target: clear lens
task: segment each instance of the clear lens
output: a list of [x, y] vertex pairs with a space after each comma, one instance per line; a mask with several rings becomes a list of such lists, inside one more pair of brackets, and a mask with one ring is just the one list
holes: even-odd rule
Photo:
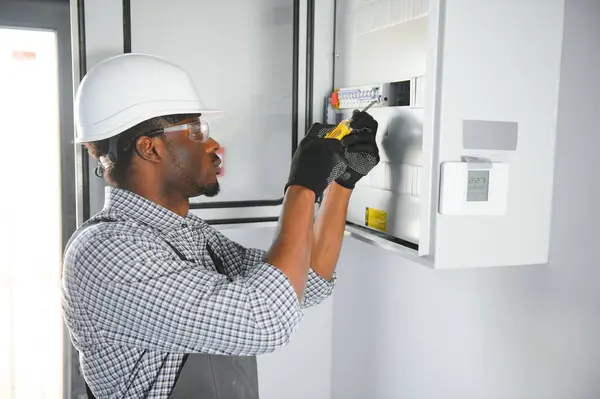
[[189, 135], [190, 140], [198, 142], [206, 142], [209, 138], [209, 126], [207, 122], [203, 121], [199, 121], [188, 125], [190, 126], [190, 137]]
[[204, 121], [199, 121], [191, 123], [184, 124], [171, 127], [164, 129], [164, 133], [185, 130], [189, 130], [189, 139], [196, 142], [205, 142], [209, 139], [210, 135], [208, 122]]

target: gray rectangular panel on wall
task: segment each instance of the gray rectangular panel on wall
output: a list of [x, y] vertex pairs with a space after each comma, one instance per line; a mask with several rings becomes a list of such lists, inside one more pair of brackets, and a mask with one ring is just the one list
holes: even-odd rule
[[131, 50], [161, 56], [181, 65], [189, 71], [205, 106], [225, 110], [227, 115], [211, 125], [211, 135], [224, 149], [224, 175], [220, 177], [221, 193], [215, 198], [194, 198], [191, 203], [263, 201], [277, 201], [282, 197], [291, 159], [293, 126], [294, 18], [294, 0], [232, 0], [228, 1], [208, 0], [173, 0], [169, 2], [157, 0], [131, 0]]
[[463, 120], [463, 149], [486, 150], [494, 150], [515, 151], [517, 148], [518, 134], [518, 122], [474, 120]]

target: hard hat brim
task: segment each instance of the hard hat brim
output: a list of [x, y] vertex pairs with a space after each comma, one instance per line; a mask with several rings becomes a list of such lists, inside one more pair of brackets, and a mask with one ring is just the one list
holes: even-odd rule
[[[114, 129], [108, 130], [104, 130], [103, 134], [95, 135], [92, 140], [76, 136], [75, 141], [76, 144], [84, 144], [86, 143], [104, 140], [117, 135], [143, 122], [153, 118], [167, 115], [186, 114], [200, 114], [204, 119], [211, 120], [217, 119], [225, 115], [225, 112], [221, 110], [211, 109], [206, 109], [176, 108], [178, 109], [167, 110], [163, 110], [158, 114], [151, 116], [139, 117], [122, 124]], [[88, 129], [93, 128], [95, 127], [85, 127]]]

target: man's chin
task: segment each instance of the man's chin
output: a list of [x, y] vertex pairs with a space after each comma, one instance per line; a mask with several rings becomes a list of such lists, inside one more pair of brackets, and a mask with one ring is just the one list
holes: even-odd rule
[[218, 182], [205, 186], [200, 189], [201, 192], [200, 192], [199, 196], [214, 197], [219, 194], [220, 190], [220, 186]]

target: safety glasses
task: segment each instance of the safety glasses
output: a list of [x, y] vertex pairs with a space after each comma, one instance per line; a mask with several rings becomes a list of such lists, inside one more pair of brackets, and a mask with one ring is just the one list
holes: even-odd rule
[[189, 140], [197, 142], [204, 143], [209, 140], [210, 134], [208, 121], [199, 120], [194, 122], [183, 124], [161, 129], [163, 133], [176, 132], [187, 130], [189, 130]]
[[207, 142], [210, 137], [210, 131], [208, 122], [202, 120], [198, 120], [193, 122], [178, 125], [154, 130], [145, 133], [137, 137], [122, 148], [121, 152], [125, 152], [131, 149], [138, 138], [143, 136], [152, 137], [164, 134], [189, 130], [189, 140], [196, 142], [203, 143]]

